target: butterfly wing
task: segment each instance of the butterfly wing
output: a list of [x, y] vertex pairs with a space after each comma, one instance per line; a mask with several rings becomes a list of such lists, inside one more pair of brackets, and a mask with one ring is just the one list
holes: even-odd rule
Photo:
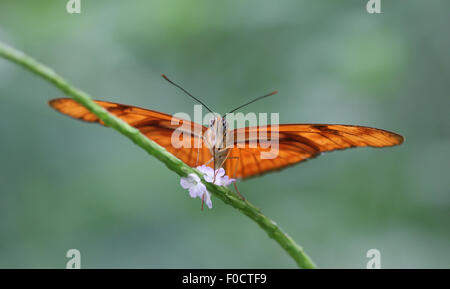
[[[158, 144], [190, 166], [194, 166], [203, 164], [209, 161], [212, 157], [208, 149], [202, 142], [202, 134], [208, 129], [201, 125], [189, 121], [176, 118], [170, 115], [137, 107], [110, 102], [100, 101], [95, 102], [114, 115], [136, 128], [147, 137]], [[49, 101], [49, 105], [56, 110], [71, 117], [88, 122], [96, 122], [104, 125], [100, 119], [77, 102], [69, 98], [60, 98]], [[184, 133], [178, 138], [172, 138], [173, 132], [177, 129]]]
[[[263, 127], [250, 127], [233, 130], [235, 145], [231, 149], [224, 166], [227, 173], [230, 177], [243, 178], [243, 179], [286, 167], [315, 157], [324, 152], [339, 150], [355, 147], [385, 147], [398, 145], [403, 142], [403, 137], [395, 133], [379, 129], [361, 126], [347, 125], [317, 124], [287, 124], [278, 126], [278, 130], [272, 131], [271, 126]], [[261, 141], [256, 142], [255, 138], [262, 131], [266, 131], [268, 140], [278, 141], [278, 150], [277, 154], [271, 153], [270, 143]], [[261, 153], [265, 153], [264, 159]]]
[[[312, 124], [288, 124], [279, 126], [277, 131], [272, 131], [272, 127], [252, 127], [237, 129], [233, 131], [235, 143], [229, 154], [224, 166], [228, 175], [240, 178], [246, 178], [286, 167], [314, 157], [324, 152], [355, 147], [384, 147], [397, 145], [403, 143], [403, 137], [395, 133], [379, 129], [360, 126], [346, 125]], [[207, 147], [203, 142], [202, 135], [208, 128], [192, 122], [176, 118], [166, 114], [133, 106], [101, 101], [95, 101], [96, 103], [134, 127], [138, 128], [142, 133], [190, 166], [195, 166], [207, 163], [212, 157]], [[50, 106], [62, 113], [87, 122], [96, 122], [103, 124], [96, 116], [74, 100], [67, 98], [61, 98], [49, 101]], [[268, 140], [278, 141], [278, 147], [277, 154], [270, 158], [271, 152], [270, 142], [263, 142], [253, 138], [265, 130]], [[172, 137], [175, 130], [179, 129], [184, 128], [185, 133], [181, 139]], [[261, 153], [265, 153], [269, 158], [263, 158]], [[256, 142], [256, 146], [251, 144]]]

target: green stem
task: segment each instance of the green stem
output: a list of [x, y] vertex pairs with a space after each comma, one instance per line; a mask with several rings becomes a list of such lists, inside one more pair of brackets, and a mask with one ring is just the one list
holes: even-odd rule
[[[178, 174], [179, 176], [184, 177], [191, 173], [195, 173], [201, 176], [199, 171], [187, 165], [160, 146], [140, 133], [140, 131], [120, 119], [109, 113], [100, 106], [96, 104], [88, 94], [72, 86], [65, 80], [51, 69], [23, 53], [0, 42], [0, 56], [22, 66], [47, 80], [85, 107], [94, 114], [106, 124], [116, 130], [130, 139], [137, 145], [162, 162], [171, 170]], [[227, 188], [214, 185], [214, 184], [203, 181], [210, 192], [225, 203], [237, 209], [254, 221], [273, 239], [278, 242], [281, 246], [295, 261], [300, 268], [315, 268], [314, 263], [297, 243], [289, 236], [280, 229], [277, 224], [267, 217], [257, 208], [246, 200], [242, 200], [234, 192]]]

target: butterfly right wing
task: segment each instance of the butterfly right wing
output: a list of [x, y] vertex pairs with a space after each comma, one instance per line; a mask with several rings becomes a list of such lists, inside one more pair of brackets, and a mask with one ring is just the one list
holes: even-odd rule
[[[95, 102], [114, 115], [136, 128], [147, 137], [161, 146], [188, 165], [193, 167], [207, 163], [212, 157], [208, 148], [204, 145], [202, 135], [208, 129], [199, 124], [174, 117], [170, 115], [137, 107], [110, 102], [100, 101]], [[89, 111], [82, 105], [70, 98], [58, 98], [50, 101], [49, 105], [56, 110], [73, 118], [89, 122], [96, 122], [104, 125], [104, 123], [95, 115]], [[181, 133], [177, 137], [173, 137], [175, 130]]]
[[[277, 130], [272, 131], [272, 127], [268, 126], [258, 127], [247, 127], [233, 130], [234, 138], [234, 145], [230, 150], [228, 157], [225, 163], [225, 170], [230, 177], [242, 178], [242, 179], [263, 174], [267, 172], [278, 170], [315, 157], [325, 152], [356, 147], [386, 147], [398, 145], [403, 142], [403, 137], [395, 133], [389, 131], [368, 127], [353, 125], [321, 124], [280, 124]], [[272, 148], [267, 140], [275, 141], [278, 145], [278, 149], [271, 151]], [[267, 133], [267, 139], [258, 139], [262, 130]]]

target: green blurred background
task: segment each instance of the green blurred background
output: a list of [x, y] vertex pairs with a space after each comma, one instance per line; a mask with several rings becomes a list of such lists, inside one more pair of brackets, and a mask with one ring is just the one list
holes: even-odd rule
[[[449, 267], [450, 261], [450, 70], [450, 1], [382, 1], [382, 14], [376, 15], [366, 13], [366, 1], [265, 1], [255, 0], [237, 1], [132, 1], [82, 0], [82, 14], [66, 14], [66, 0], [44, 1], [0, 0], [0, 40], [24, 51], [53, 68], [72, 83], [99, 99], [140, 106], [172, 114], [181, 111], [193, 114], [193, 102], [161, 78], [161, 72], [181, 83], [217, 111], [223, 112], [257, 96], [278, 88], [278, 95], [244, 108], [243, 112], [280, 112], [280, 123], [306, 122], [358, 124], [392, 130], [406, 137], [403, 146], [383, 149], [357, 149], [332, 153], [282, 171], [239, 183], [240, 191], [295, 239], [322, 268], [366, 268], [366, 251], [375, 248], [381, 250], [381, 265], [385, 268]], [[82, 268], [116, 267], [127, 268], [296, 268], [295, 264], [280, 247], [249, 219], [213, 197], [213, 210], [200, 211], [200, 201], [191, 199], [179, 184], [179, 177], [113, 130], [72, 120], [57, 113], [47, 106], [47, 100], [64, 96], [55, 86], [0, 58], [0, 267], [65, 268], [67, 249], [80, 249]]]

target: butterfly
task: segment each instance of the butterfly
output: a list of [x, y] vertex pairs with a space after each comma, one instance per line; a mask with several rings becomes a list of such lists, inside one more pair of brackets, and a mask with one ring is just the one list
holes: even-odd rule
[[[95, 100], [96, 103], [114, 115], [136, 128], [147, 137], [161, 146], [188, 165], [194, 167], [203, 164], [209, 165], [215, 169], [223, 168], [231, 178], [245, 179], [290, 166], [318, 156], [325, 152], [357, 147], [388, 147], [398, 145], [403, 142], [403, 137], [396, 133], [380, 129], [355, 125], [327, 124], [281, 124], [276, 127], [270, 126], [259, 126], [239, 128], [232, 130], [228, 129], [228, 125], [225, 116], [216, 115], [210, 120], [209, 127], [164, 113], [134, 106], [105, 101]], [[49, 101], [49, 105], [56, 110], [73, 118], [88, 122], [104, 124], [99, 118], [77, 102], [69, 98], [59, 98]], [[278, 142], [278, 151], [276, 157], [268, 158], [261, 157], [261, 153], [269, 150], [268, 146], [263, 146], [263, 142], [253, 140], [252, 136], [258, 135], [263, 131], [268, 135], [270, 140]], [[173, 133], [181, 127], [184, 129], [182, 144], [174, 142]], [[206, 105], [183, 88], [170, 80], [163, 74], [164, 78], [172, 84], [179, 88], [212, 112]], [[258, 100], [275, 94], [276, 91], [255, 99], [234, 109], [230, 113]], [[220, 145], [216, 139], [223, 139]], [[232, 143], [224, 141], [232, 138]]]

